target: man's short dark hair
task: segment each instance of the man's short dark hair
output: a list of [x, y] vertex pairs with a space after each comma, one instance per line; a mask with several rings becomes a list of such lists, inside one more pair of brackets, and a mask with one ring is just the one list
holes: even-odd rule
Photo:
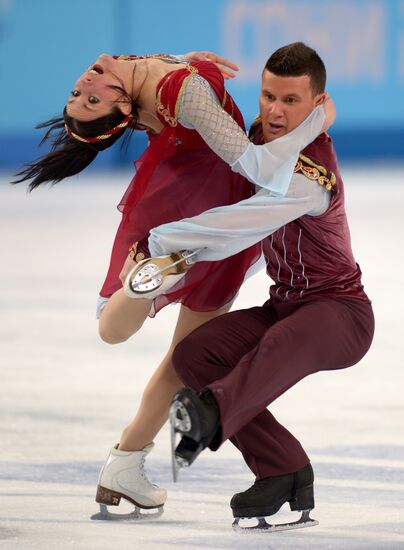
[[275, 51], [268, 60], [265, 66], [265, 69], [278, 76], [301, 76], [306, 74], [310, 77], [311, 87], [314, 95], [324, 92], [326, 83], [326, 69], [322, 60], [315, 50], [309, 47], [302, 42], [296, 42], [285, 46]]

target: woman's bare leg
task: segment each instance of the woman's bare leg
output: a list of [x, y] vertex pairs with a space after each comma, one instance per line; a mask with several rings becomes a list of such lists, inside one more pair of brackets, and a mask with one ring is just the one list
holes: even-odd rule
[[151, 308], [152, 302], [146, 299], [132, 299], [126, 296], [122, 288], [113, 294], [104, 308], [101, 313], [99, 321], [99, 333], [102, 340], [111, 344], [116, 344], [125, 341], [140, 329], [144, 322], [147, 318]]
[[153, 440], [168, 418], [169, 407], [175, 393], [181, 388], [182, 384], [171, 365], [171, 356], [176, 345], [186, 336], [195, 329], [209, 320], [229, 311], [231, 303], [214, 312], [195, 312], [181, 305], [181, 307], [172, 342], [169, 349], [162, 362], [152, 376], [143, 393], [141, 402], [135, 417], [124, 430], [120, 440], [119, 449], [129, 451], [137, 451], [142, 449]]

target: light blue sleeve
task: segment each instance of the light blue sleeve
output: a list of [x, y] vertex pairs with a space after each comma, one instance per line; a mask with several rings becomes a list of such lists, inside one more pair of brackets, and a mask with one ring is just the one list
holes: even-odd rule
[[217, 261], [231, 256], [260, 241], [287, 223], [305, 214], [316, 215], [322, 213], [329, 205], [329, 193], [315, 182], [309, 180], [300, 174], [294, 174], [287, 195], [283, 196], [273, 194], [263, 188], [254, 196], [236, 204], [214, 208], [194, 217], [162, 225], [151, 230], [149, 241], [149, 248], [152, 256], [164, 255], [179, 250], [193, 250], [202, 249], [197, 256], [197, 261]]
[[107, 304], [109, 300], [109, 298], [99, 296], [97, 301], [96, 310], [96, 319], [98, 320], [100, 317], [102, 311]]
[[325, 113], [323, 107], [319, 106], [296, 128], [288, 134], [263, 145], [255, 145], [251, 142], [247, 149], [236, 162], [231, 165], [232, 170], [242, 175], [262, 188], [266, 188], [276, 195], [282, 196], [286, 194], [289, 186], [300, 151], [315, 139], [321, 132], [325, 119]]

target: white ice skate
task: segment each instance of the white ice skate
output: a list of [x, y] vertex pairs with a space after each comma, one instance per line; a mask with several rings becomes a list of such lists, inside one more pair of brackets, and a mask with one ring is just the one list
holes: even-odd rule
[[[163, 506], [166, 500], [166, 490], [151, 483], [147, 477], [144, 468], [144, 462], [147, 455], [154, 446], [153, 442], [142, 450], [132, 452], [119, 450], [115, 448], [111, 449], [109, 456], [100, 473], [95, 501], [100, 504], [100, 512], [92, 516], [91, 519], [110, 520], [126, 520], [155, 519], [163, 514]], [[125, 514], [109, 513], [107, 506], [118, 506], [122, 498], [135, 506], [132, 512]], [[140, 509], [157, 509], [152, 513], [142, 513]]]
[[153, 299], [157, 296], [168, 292], [185, 274], [191, 266], [195, 263], [197, 254], [201, 249], [194, 251], [182, 251], [173, 253], [168, 255], [145, 259], [140, 262], [131, 270], [126, 278], [124, 285], [124, 291], [127, 296], [131, 298], [138, 299], [142, 298], [149, 299]]

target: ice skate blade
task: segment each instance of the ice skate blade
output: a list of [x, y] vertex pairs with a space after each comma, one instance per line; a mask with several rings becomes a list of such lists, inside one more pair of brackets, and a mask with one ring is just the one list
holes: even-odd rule
[[177, 444], [177, 434], [178, 424], [177, 411], [177, 407], [172, 407], [170, 410], [170, 422], [171, 444], [172, 470], [173, 481], [176, 482], [178, 481], [178, 475], [181, 468], [190, 466], [189, 464], [185, 459], [176, 456], [175, 451]]
[[232, 526], [235, 531], [240, 533], [249, 532], [274, 532], [297, 529], [315, 526], [319, 524], [319, 522], [310, 518], [310, 510], [303, 511], [300, 519], [294, 522], [279, 524], [269, 524], [264, 517], [256, 517], [258, 524], [254, 526], [243, 527], [239, 525], [239, 521], [245, 518], [236, 518], [233, 523]]
[[164, 508], [163, 506], [156, 508], [156, 512], [150, 513], [142, 513], [140, 508], [136, 506], [132, 512], [127, 514], [121, 514], [109, 512], [106, 504], [100, 504], [100, 512], [97, 513], [91, 516], [91, 520], [118, 521], [135, 521], [154, 520], [158, 518], [163, 514]]

